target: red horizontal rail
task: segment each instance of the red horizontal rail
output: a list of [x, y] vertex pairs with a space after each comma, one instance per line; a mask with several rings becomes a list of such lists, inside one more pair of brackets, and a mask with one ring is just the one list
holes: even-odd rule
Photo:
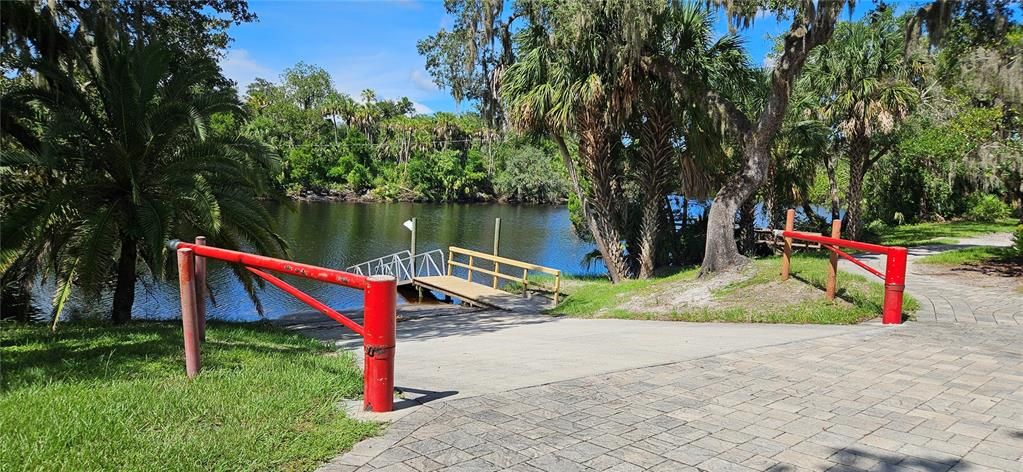
[[208, 246], [202, 246], [172, 239], [167, 245], [173, 250], [186, 248], [192, 250], [196, 256], [206, 257], [286, 274], [353, 288], [364, 289], [368, 286], [366, 277], [357, 274], [274, 258]]
[[775, 234], [784, 237], [809, 241], [832, 245], [838, 247], [847, 247], [859, 250], [883, 254], [887, 254], [892, 251], [893, 247], [879, 245], [837, 238], [828, 237], [818, 234], [796, 231], [774, 230]]
[[254, 274], [262, 278], [276, 287], [286, 292], [315, 309], [345, 326], [361, 336], [366, 336], [363, 327], [347, 317], [280, 279], [270, 274], [254, 268], [246, 266], [245, 268]]

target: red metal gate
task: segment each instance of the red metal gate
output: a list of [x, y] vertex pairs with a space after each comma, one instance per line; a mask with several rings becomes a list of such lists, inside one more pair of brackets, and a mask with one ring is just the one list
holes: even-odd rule
[[[198, 237], [195, 244], [173, 240], [168, 242], [168, 248], [177, 252], [186, 360], [186, 372], [189, 377], [196, 377], [201, 367], [199, 344], [204, 339], [205, 317], [205, 257], [242, 265], [250, 272], [290, 294], [363, 337], [365, 361], [364, 370], [364, 409], [376, 412], [387, 412], [393, 410], [394, 374], [394, 356], [396, 333], [396, 280], [390, 276], [364, 276], [327, 268], [204, 245], [206, 238]], [[364, 290], [364, 326], [359, 324], [264, 270]]]
[[[885, 290], [882, 312], [882, 324], [901, 324], [908, 251], [905, 247], [879, 245], [839, 238], [840, 220], [833, 221], [832, 238], [818, 234], [793, 231], [795, 210], [789, 208], [787, 216], [785, 230], [773, 230], [774, 234], [786, 238], [782, 266], [782, 279], [787, 280], [791, 254], [791, 241], [794, 239], [820, 243], [823, 247], [833, 252], [828, 284], [828, 298], [834, 298], [835, 280], [837, 269], [837, 256], [847, 259], [872, 274], [884, 280]], [[886, 265], [883, 273], [838, 248], [844, 247], [866, 252], [882, 254], [886, 255]]]

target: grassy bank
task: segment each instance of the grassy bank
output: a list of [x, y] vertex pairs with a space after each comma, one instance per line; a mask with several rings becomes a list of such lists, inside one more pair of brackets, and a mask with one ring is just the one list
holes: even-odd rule
[[1009, 218], [992, 223], [963, 221], [936, 223], [924, 223], [886, 227], [878, 235], [880, 244], [911, 247], [912, 246], [944, 244], [956, 244], [959, 238], [965, 238], [993, 233], [1014, 231], [1018, 222]]
[[350, 355], [336, 355], [317, 342], [261, 325], [211, 324], [204, 350], [203, 373], [192, 382], [185, 379], [180, 325], [164, 323], [138, 323], [122, 327], [65, 324], [52, 334], [46, 326], [4, 323], [2, 327], [2, 352], [0, 356], [0, 470], [195, 470], [308, 470], [376, 431], [377, 426], [348, 419], [338, 407], [340, 400], [357, 395], [361, 389], [361, 374]]
[[1004, 261], [1010, 261], [1015, 258], [1008, 248], [1000, 247], [980, 246], [938, 253], [921, 258], [918, 262], [924, 264], [956, 266], [966, 264], [973, 264], [999, 260]]
[[[757, 259], [742, 277], [707, 289], [707, 297], [679, 304], [679, 294], [700, 293], [701, 285], [709, 286], [706, 281], [696, 279], [697, 269], [689, 269], [665, 278], [628, 281], [618, 284], [595, 280], [573, 281], [569, 286], [567, 299], [551, 312], [565, 316], [717, 322], [844, 324], [858, 323], [879, 316], [883, 297], [883, 285], [856, 275], [840, 272], [838, 298], [833, 302], [825, 301], [823, 290], [827, 275], [827, 258], [796, 255], [793, 259], [791, 280], [781, 283], [778, 276], [780, 259], [776, 257]], [[916, 301], [907, 295], [905, 305], [906, 312], [912, 313], [918, 306]]]

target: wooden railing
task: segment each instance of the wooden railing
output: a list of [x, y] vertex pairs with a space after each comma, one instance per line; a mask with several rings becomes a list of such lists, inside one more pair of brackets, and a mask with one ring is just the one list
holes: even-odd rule
[[[471, 283], [473, 274], [477, 272], [493, 277], [493, 287], [498, 288], [498, 278], [522, 284], [523, 295], [527, 294], [530, 284], [528, 279], [530, 270], [554, 276], [554, 282], [552, 291], [554, 304], [558, 303], [561, 285], [561, 271], [556, 269], [485, 253], [457, 247], [451, 246], [448, 253], [447, 270], [447, 275], [453, 275], [453, 267], [460, 267], [468, 270], [467, 278]], [[502, 266], [513, 267], [522, 270], [521, 276], [505, 274], [500, 271]], [[477, 260], [487, 261], [493, 263], [493, 270], [477, 266]], [[454, 260], [456, 254], [469, 257], [467, 263]]]

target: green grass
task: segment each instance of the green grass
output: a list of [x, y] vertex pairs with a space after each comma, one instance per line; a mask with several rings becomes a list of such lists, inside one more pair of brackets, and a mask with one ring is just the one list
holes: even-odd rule
[[[882, 285], [857, 275], [839, 272], [838, 299], [832, 303], [824, 299], [824, 289], [827, 273], [827, 258], [795, 255], [792, 264], [792, 280], [782, 283], [779, 279], [780, 258], [776, 257], [755, 260], [753, 277], [731, 284], [713, 293], [716, 306], [663, 313], [640, 312], [629, 308], [629, 298], [683, 290], [696, 279], [697, 269], [690, 269], [665, 278], [628, 281], [620, 284], [598, 281], [587, 282], [573, 289], [565, 301], [553, 310], [553, 314], [576, 317], [603, 317], [627, 319], [650, 319], [702, 322], [783, 323], [810, 324], [854, 324], [880, 316], [884, 291]], [[919, 306], [917, 301], [906, 294], [904, 301], [904, 312], [913, 313]], [[786, 294], [800, 294], [792, 301]]]
[[963, 249], [937, 253], [919, 259], [919, 262], [924, 264], [945, 265], [951, 265], [955, 266], [970, 263], [980, 263], [995, 260], [1007, 260], [1013, 258], [1007, 248], [999, 247], [980, 246]]
[[46, 326], [4, 323], [2, 329], [0, 396], [0, 470], [309, 470], [377, 431], [378, 425], [348, 419], [338, 405], [341, 400], [356, 396], [361, 390], [361, 373], [350, 354], [337, 355], [318, 342], [259, 324], [210, 324], [203, 350], [203, 372], [191, 382], [185, 377], [180, 323], [138, 323], [122, 326], [63, 324], [52, 334]]
[[879, 235], [881, 244], [910, 247], [911, 246], [948, 244], [954, 244], [958, 242], [958, 238], [964, 238], [998, 232], [1011, 232], [1015, 230], [1017, 222], [1011, 219], [1006, 219], [993, 223], [962, 221], [935, 223], [923, 223], [888, 227]]

